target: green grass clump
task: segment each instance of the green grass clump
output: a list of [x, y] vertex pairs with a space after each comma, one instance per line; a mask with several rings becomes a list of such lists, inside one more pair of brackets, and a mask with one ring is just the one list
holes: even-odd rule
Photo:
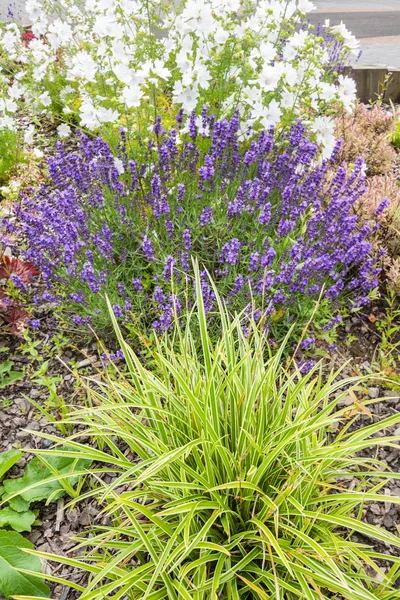
[[[169, 600], [282, 600], [336, 598], [352, 600], [392, 599], [400, 597], [394, 586], [400, 564], [400, 559], [373, 550], [374, 539], [400, 548], [400, 539], [385, 530], [359, 520], [365, 502], [388, 500], [379, 490], [392, 475], [380, 461], [360, 454], [365, 449], [387, 445], [396, 447], [395, 439], [379, 433], [400, 421], [399, 414], [350, 432], [356, 407], [336, 409], [344, 386], [350, 385], [357, 394], [356, 380], [337, 380], [337, 372], [324, 378], [319, 366], [303, 377], [293, 365], [282, 367], [283, 346], [274, 356], [269, 353], [265, 338], [254, 329], [251, 338], [244, 337], [238, 317], [232, 321], [219, 300], [222, 331], [216, 342], [209, 334], [197, 272], [197, 306], [184, 329], [177, 327], [174, 339], [162, 338], [146, 367], [123, 339], [114, 318], [114, 324], [126, 359], [128, 375], [88, 386], [89, 406], [69, 414], [68, 423], [82, 429], [67, 441], [53, 437], [58, 444], [54, 449], [37, 452], [85, 458], [104, 464], [104, 469], [117, 475], [110, 482], [95, 473], [84, 499], [96, 498], [110, 519], [109, 525], [96, 524], [80, 537], [81, 558], [45, 557], [88, 571], [89, 580], [85, 587], [64, 581], [81, 591], [80, 600], [120, 599]], [[194, 320], [201, 335], [201, 350], [192, 332]], [[386, 572], [379, 567], [381, 557], [394, 565]], [[79, 435], [92, 437], [90, 446], [79, 442]], [[351, 538], [355, 530], [364, 537], [362, 543]], [[400, 498], [391, 497], [389, 502], [400, 503]]]

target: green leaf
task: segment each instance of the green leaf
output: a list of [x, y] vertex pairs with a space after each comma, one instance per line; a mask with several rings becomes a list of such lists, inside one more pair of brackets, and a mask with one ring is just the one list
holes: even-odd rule
[[20, 496], [16, 496], [16, 497], [9, 499], [8, 502], [11, 508], [15, 511], [21, 513], [29, 510], [30, 503], [25, 500]]
[[23, 595], [34, 595], [41, 598], [45, 598], [49, 597], [50, 591], [47, 585], [33, 575], [22, 574], [18, 572], [18, 568], [41, 573], [41, 563], [39, 559], [22, 551], [21, 548], [26, 548], [33, 549], [33, 545], [18, 533], [5, 531], [0, 531], [0, 589], [2, 594], [7, 597], [18, 594]]
[[23, 377], [24, 373], [23, 372], [15, 371], [10, 371], [6, 377], [1, 380], [0, 384], [0, 388], [4, 388], [8, 386], [13, 384], [15, 381], [19, 380]]
[[23, 452], [20, 450], [9, 450], [11, 451], [1, 452], [0, 455], [0, 480], [11, 467], [23, 456]]
[[0, 511], [0, 527], [4, 527], [7, 525], [13, 529], [18, 532], [26, 531], [30, 532], [32, 524], [36, 521], [36, 517], [35, 513], [31, 511], [19, 512], [14, 511], [11, 507], [6, 507]]
[[[36, 457], [29, 462], [24, 474], [21, 478], [4, 480], [3, 483], [6, 493], [2, 500], [7, 500], [8, 496], [18, 493], [18, 496], [10, 499], [9, 504], [15, 510], [19, 511], [26, 510], [30, 503], [33, 502], [51, 498], [51, 501], [55, 501], [65, 494], [65, 490], [59, 481], [45, 481], [55, 477], [47, 466], [43, 464], [39, 458]], [[52, 456], [47, 458], [48, 463], [61, 474], [66, 474], [74, 468], [78, 469], [85, 465], [89, 466], [90, 462], [82, 459], [78, 460], [68, 457], [64, 457]], [[71, 475], [67, 480], [72, 486], [77, 482], [78, 476]], [[42, 485], [34, 485], [39, 483], [43, 481]]]

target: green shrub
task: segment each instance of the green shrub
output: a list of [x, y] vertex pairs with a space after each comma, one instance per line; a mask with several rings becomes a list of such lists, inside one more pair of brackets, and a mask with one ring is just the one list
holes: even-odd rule
[[21, 159], [21, 152], [18, 152], [19, 146], [19, 134], [15, 131], [7, 129], [2, 129], [0, 132], [0, 185], [5, 185], [7, 181], [11, 170]]
[[391, 138], [392, 143], [394, 147], [400, 149], [400, 119], [399, 117], [396, 121], [395, 127], [392, 133]]
[[[325, 382], [317, 366], [304, 378], [293, 364], [283, 368], [281, 360], [283, 348], [269, 358], [264, 337], [254, 328], [251, 341], [242, 334], [239, 316], [231, 323], [219, 300], [222, 333], [215, 344], [208, 333], [199, 275], [197, 271], [197, 296], [200, 300], [185, 329], [176, 329], [174, 339], [162, 337], [147, 369], [122, 338], [115, 319], [114, 323], [130, 374], [115, 381], [92, 381], [87, 389], [92, 404], [71, 414], [68, 421], [81, 430], [67, 441], [58, 439], [58, 447], [39, 453], [89, 458], [105, 465], [115, 476], [110, 483], [95, 475], [85, 498], [95, 497], [110, 519], [110, 525], [99, 525], [82, 535], [80, 547], [86, 549], [80, 559], [43, 555], [89, 572], [89, 580], [85, 587], [65, 582], [81, 591], [81, 600], [120, 599], [252, 599], [343, 598], [351, 600], [390, 599], [399, 597], [393, 586], [400, 566], [400, 559], [370, 549], [374, 539], [400, 548], [400, 540], [389, 532], [358, 520], [365, 502], [386, 499], [378, 491], [392, 475], [378, 460], [357, 454], [366, 448], [393, 445], [396, 438], [374, 436], [400, 421], [398, 414], [350, 433], [350, 426], [358, 407], [336, 410], [344, 386], [351, 385], [356, 393], [355, 380], [337, 380], [337, 373], [330, 374]], [[191, 320], [195, 320], [201, 333], [202, 351], [191, 333]], [[388, 574], [378, 566], [380, 558], [394, 562]], [[355, 542], [351, 536], [355, 530], [364, 536], [365, 543]], [[76, 440], [79, 435], [92, 437], [90, 446]], [[345, 482], [349, 477], [354, 485], [349, 489]], [[391, 502], [400, 503], [400, 498], [390, 497]]]

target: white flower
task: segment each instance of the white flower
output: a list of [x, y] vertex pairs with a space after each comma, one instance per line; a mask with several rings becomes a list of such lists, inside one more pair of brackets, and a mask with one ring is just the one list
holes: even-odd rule
[[113, 72], [118, 79], [123, 83], [127, 85], [130, 85], [132, 81], [133, 77], [133, 72], [127, 65], [123, 64], [118, 64], [113, 66]]
[[65, 123], [61, 123], [57, 128], [57, 132], [59, 136], [59, 137], [64, 138], [69, 136], [71, 132], [71, 128]]
[[320, 82], [318, 86], [318, 91], [313, 93], [311, 97], [315, 97], [318, 95], [319, 98], [324, 100], [328, 102], [336, 97], [337, 93], [337, 89], [335, 85], [325, 82]]
[[189, 58], [187, 50], [182, 48], [176, 55], [175, 59], [177, 65], [180, 70], [184, 73], [190, 69], [191, 69], [192, 63], [192, 62]]
[[209, 88], [210, 82], [212, 78], [210, 73], [207, 67], [201, 62], [197, 61], [193, 67], [192, 72], [196, 77], [197, 83], [205, 90]]
[[120, 175], [125, 171], [122, 160], [116, 157], [114, 159], [114, 164], [117, 170]]
[[188, 0], [181, 15], [182, 24], [184, 32], [194, 31], [206, 35], [212, 33], [217, 29], [216, 22], [212, 16], [210, 8], [203, 3], [201, 4], [195, 0]]
[[23, 86], [17, 82], [14, 81], [13, 85], [9, 87], [8, 92], [9, 96], [12, 98], [17, 99], [21, 98], [25, 91], [25, 90], [24, 86]]
[[301, 31], [294, 33], [292, 37], [288, 39], [287, 43], [283, 50], [282, 54], [285, 61], [291, 61], [295, 59], [298, 55], [300, 50], [302, 50], [309, 36], [306, 31], [301, 30]]
[[[130, 47], [120, 40], [112, 40], [111, 45], [111, 53], [114, 60], [117, 60], [123, 64], [129, 65], [130, 59]], [[107, 50], [109, 46], [103, 39], [101, 43]]]
[[43, 80], [46, 74], [47, 70], [47, 64], [43, 64], [35, 68], [32, 75], [32, 79], [37, 82], [39, 82]]
[[281, 115], [281, 109], [278, 102], [274, 99], [272, 99], [268, 106], [264, 110], [264, 115], [261, 120], [261, 122], [264, 128], [267, 129], [272, 126], [274, 126], [279, 122]]
[[156, 75], [162, 79], [167, 80], [171, 77], [171, 73], [165, 66], [161, 60], [157, 59], [158, 60], [155, 60], [151, 68], [151, 71]]
[[48, 23], [47, 16], [42, 12], [39, 18], [37, 18], [33, 23], [32, 28], [32, 32], [38, 39], [41, 36], [46, 34], [48, 26]]
[[143, 97], [144, 93], [139, 86], [132, 85], [123, 89], [122, 96], [125, 103], [128, 108], [136, 107], [140, 107], [141, 98]]
[[352, 33], [348, 30], [342, 20], [339, 25], [331, 27], [331, 31], [337, 34], [342, 38], [345, 45], [350, 50], [352, 54], [357, 54], [359, 50], [360, 43]]
[[262, 101], [262, 89], [261, 91], [258, 87], [254, 87], [248, 86], [244, 88], [243, 89], [243, 95], [244, 97], [250, 105], [253, 104], [258, 103]]
[[328, 117], [320, 116], [315, 118], [314, 122], [311, 126], [312, 131], [314, 131], [316, 135], [317, 143], [322, 146], [322, 158], [329, 158], [331, 155], [335, 145], [334, 126], [334, 121]]
[[276, 56], [277, 52], [276, 49], [272, 43], [267, 41], [268, 42], [262, 42], [259, 48], [255, 49], [255, 53], [259, 53], [262, 58], [263, 58], [264, 62], [268, 62], [274, 60]]
[[273, 66], [264, 66], [259, 76], [259, 81], [262, 91], [271, 91], [275, 90], [280, 79], [284, 71], [284, 64], [278, 63]]
[[120, 39], [123, 37], [124, 33], [123, 29], [121, 25], [112, 15], [112, 13], [103, 15], [97, 17], [95, 23], [93, 27], [93, 33], [98, 36], [103, 37], [107, 36], [111, 38]]
[[339, 96], [340, 100], [342, 101], [345, 108], [349, 113], [353, 107], [356, 96], [356, 87], [355, 83], [353, 79], [347, 76], [339, 75], [338, 80], [339, 90], [338, 88]]
[[214, 34], [214, 38], [215, 42], [219, 45], [223, 45], [229, 38], [230, 34], [229, 31], [227, 31], [221, 28], [219, 28]]
[[78, 78], [84, 79], [89, 82], [95, 81], [95, 76], [98, 70], [98, 66], [90, 55], [85, 51], [80, 51], [73, 57], [72, 62], [72, 67], [69, 71], [69, 77], [73, 79]]
[[287, 90], [284, 90], [282, 94], [280, 104], [282, 108], [294, 108], [296, 103], [297, 97], [297, 93], [295, 92], [291, 92]]
[[6, 115], [0, 118], [0, 130], [5, 129], [16, 130], [16, 124], [12, 117], [8, 116], [10, 115]]
[[60, 47], [68, 43], [72, 38], [72, 30], [69, 24], [64, 21], [60, 19], [56, 19], [48, 28], [47, 38], [50, 42], [52, 48], [56, 50]]
[[6, 32], [3, 36], [1, 42], [7, 52], [13, 54], [15, 51], [15, 47], [18, 42], [18, 37], [15, 32], [11, 31], [6, 31]]
[[295, 32], [292, 36], [289, 41], [289, 45], [294, 48], [298, 50], [302, 48], [305, 44], [306, 41], [309, 37], [309, 33], [305, 30], [300, 30], [299, 32]]
[[46, 107], [50, 106], [52, 102], [48, 91], [44, 91], [38, 98], [39, 102], [44, 106]]
[[199, 94], [198, 89], [196, 83], [191, 87], [183, 88], [181, 81], [176, 81], [173, 90], [173, 94], [174, 100], [177, 104], [181, 104], [183, 109], [188, 112], [192, 112], [196, 107]]
[[318, 7], [309, 0], [298, 0], [298, 4], [297, 8], [300, 12], [305, 14], [314, 10]]
[[25, 4], [25, 9], [29, 16], [32, 21], [36, 21], [43, 13], [43, 5], [39, 2], [36, 0], [27, 0]]
[[97, 117], [97, 113], [96, 109], [93, 104], [89, 100], [85, 100], [81, 105], [79, 111], [80, 112], [81, 124], [82, 126], [86, 126], [89, 130], [93, 130], [99, 125], [99, 121]]
[[24, 133], [24, 140], [25, 144], [30, 145], [33, 143], [33, 140], [35, 132], [35, 128], [33, 124], [30, 124]]
[[34, 148], [33, 153], [34, 154], [36, 158], [41, 158], [45, 155], [44, 154], [39, 148]]
[[101, 105], [97, 111], [97, 115], [98, 119], [101, 123], [109, 122], [113, 123], [117, 121], [119, 116], [119, 113], [115, 110], [110, 109], [112, 108], [106, 108], [102, 106]]
[[12, 100], [8, 98], [0, 98], [0, 110], [4, 112], [6, 111], [9, 112], [13, 113], [15, 112], [17, 108], [17, 104]]

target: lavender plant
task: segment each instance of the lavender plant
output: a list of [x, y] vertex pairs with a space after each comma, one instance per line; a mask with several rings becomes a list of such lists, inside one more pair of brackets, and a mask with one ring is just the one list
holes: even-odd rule
[[[327, 179], [328, 162], [314, 163], [317, 147], [307, 139], [303, 125], [298, 121], [277, 144], [272, 129], [263, 131], [250, 141], [240, 141], [240, 121], [238, 113], [230, 120], [218, 121], [203, 108], [200, 125], [196, 114], [192, 113], [187, 133], [183, 127], [181, 113], [173, 130], [164, 131], [160, 116], [156, 121], [151, 140], [146, 143], [137, 140], [133, 159], [127, 153], [126, 134], [122, 132], [118, 159], [103, 140], [80, 136], [78, 152], [68, 152], [59, 141], [56, 156], [49, 160], [50, 183], [24, 197], [18, 209], [20, 226], [27, 241], [26, 257], [41, 269], [47, 289], [35, 302], [57, 302], [61, 313], [77, 326], [90, 324], [97, 328], [105, 328], [110, 323], [105, 303], [108, 295], [117, 318], [126, 323], [134, 321], [143, 330], [155, 329], [159, 333], [169, 329], [175, 317], [194, 304], [192, 259], [196, 257], [201, 267], [202, 289], [207, 313], [213, 310], [215, 298], [205, 272], [210, 272], [229, 310], [243, 310], [262, 323], [272, 337], [279, 338], [295, 320], [301, 328], [312, 316], [315, 331], [327, 330], [339, 323], [345, 306], [355, 309], [368, 301], [368, 294], [377, 284], [378, 269], [369, 255], [371, 244], [367, 241], [374, 225], [368, 222], [359, 227], [352, 208], [364, 191], [363, 162], [358, 160], [351, 175], [340, 167], [334, 177]], [[16, 226], [8, 223], [10, 231]]]

